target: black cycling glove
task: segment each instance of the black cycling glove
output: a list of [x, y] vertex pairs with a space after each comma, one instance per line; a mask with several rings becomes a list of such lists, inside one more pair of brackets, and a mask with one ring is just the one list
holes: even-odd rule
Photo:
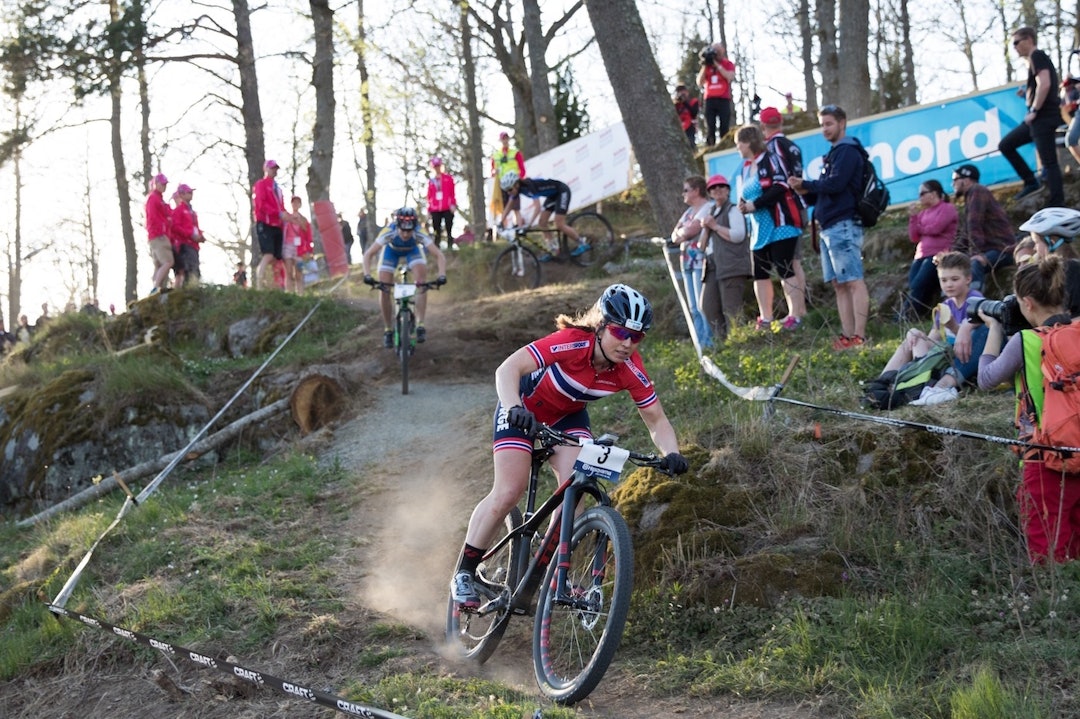
[[363, 282], [368, 285], [375, 285], [376, 283], [375, 279], [370, 275], [363, 275]]
[[689, 468], [688, 462], [684, 456], [677, 452], [673, 452], [666, 455], [662, 462], [662, 468], [672, 474], [679, 475], [686, 473]]
[[445, 285], [447, 281], [447, 279], [445, 275], [439, 275], [436, 280], [436, 284], [439, 286]]
[[531, 437], [535, 434], [537, 421], [534, 414], [522, 406], [518, 405], [510, 408], [507, 413], [507, 421], [510, 426], [521, 430]]

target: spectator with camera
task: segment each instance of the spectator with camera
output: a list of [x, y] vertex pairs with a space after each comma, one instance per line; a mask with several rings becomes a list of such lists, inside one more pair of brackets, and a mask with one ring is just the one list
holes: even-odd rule
[[952, 176], [952, 184], [957, 200], [963, 200], [963, 211], [960, 215], [959, 227], [954, 249], [970, 255], [972, 263], [972, 288], [983, 292], [986, 275], [996, 269], [1007, 267], [1013, 264], [1011, 248], [1015, 240], [1015, 235], [1010, 221], [1004, 209], [987, 187], [979, 184], [980, 172], [974, 165], [964, 164], [955, 169]]
[[[1044, 452], [1028, 448], [1023, 454], [1022, 482], [1017, 492], [1021, 520], [1027, 540], [1029, 558], [1034, 564], [1050, 560], [1061, 562], [1078, 557], [1080, 547], [1080, 475], [1048, 468]], [[1019, 440], [1031, 441], [1040, 427], [1046, 397], [1043, 386], [1042, 365], [1043, 334], [1027, 330], [1015, 332], [1006, 342], [1007, 331], [996, 312], [985, 303], [978, 314], [989, 328], [986, 344], [979, 361], [979, 388], [992, 389], [1008, 381], [1016, 387], [1016, 423]], [[1019, 268], [1014, 279], [1014, 304], [1030, 327], [1043, 328], [1069, 323], [1064, 262], [1058, 257], [1052, 256]]]
[[[729, 132], [731, 125], [733, 105], [732, 101], [731, 84], [735, 76], [735, 65], [729, 60], [723, 43], [714, 43], [701, 51], [701, 66], [697, 78], [697, 85], [702, 88], [702, 92], [705, 99], [705, 112], [707, 127], [707, 145], [712, 146]], [[719, 125], [719, 134], [716, 133]]]
[[699, 100], [691, 95], [686, 85], [680, 84], [675, 88], [674, 106], [682, 127], [690, 143], [691, 149], [696, 149], [696, 119], [699, 113], [700, 105]]

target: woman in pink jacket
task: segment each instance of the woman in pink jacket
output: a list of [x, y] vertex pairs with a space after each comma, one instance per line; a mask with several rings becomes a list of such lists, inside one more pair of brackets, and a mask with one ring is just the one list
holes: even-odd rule
[[914, 260], [910, 268], [908, 281], [909, 291], [903, 302], [900, 319], [905, 322], [925, 315], [937, 304], [941, 294], [937, 272], [933, 259], [935, 255], [952, 249], [958, 227], [958, 213], [955, 205], [951, 203], [939, 181], [930, 179], [920, 185], [919, 200], [909, 207], [909, 237], [916, 246]]
[[427, 208], [432, 221], [433, 232], [432, 236], [436, 245], [440, 245], [441, 228], [445, 226], [446, 238], [446, 248], [451, 250], [453, 243], [452, 225], [457, 205], [456, 200], [454, 179], [445, 169], [443, 162], [440, 157], [436, 156], [431, 158], [430, 164], [436, 174], [429, 181], [427, 192]]

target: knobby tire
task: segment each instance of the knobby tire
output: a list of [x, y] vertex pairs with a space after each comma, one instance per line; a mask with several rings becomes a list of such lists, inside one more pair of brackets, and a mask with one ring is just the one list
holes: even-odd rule
[[538, 288], [541, 281], [541, 266], [537, 257], [533, 251], [520, 245], [511, 245], [502, 251], [496, 258], [492, 271], [492, 282], [495, 288], [501, 293], [511, 292]]
[[541, 691], [556, 703], [570, 705], [583, 699], [596, 687], [604, 675], [620, 643], [630, 605], [633, 580], [633, 552], [630, 533], [625, 521], [613, 508], [595, 505], [576, 518], [570, 550], [568, 577], [571, 604], [556, 601], [557, 561], [551, 561], [540, 589], [534, 627], [533, 660], [536, 678]]
[[[509, 543], [497, 553], [483, 562], [477, 572], [478, 584], [483, 602], [491, 601], [502, 604], [499, 609], [483, 615], [459, 612], [451, 593], [448, 603], [446, 627], [446, 637], [449, 644], [464, 657], [482, 664], [493, 654], [505, 632], [512, 614], [510, 607], [511, 592], [520, 579], [520, 569], [525, 563], [522, 559], [529, 549], [523, 540], [519, 539]], [[511, 531], [522, 524], [522, 514], [514, 507], [504, 521], [506, 532]]]
[[[611, 258], [615, 250], [615, 235], [610, 222], [598, 212], [592, 211], [584, 211], [572, 214], [566, 221], [580, 236], [586, 237], [591, 247], [590, 250], [576, 257], [571, 256], [572, 261], [580, 266], [587, 267], [597, 262], [603, 262]], [[561, 241], [568, 252], [574, 249], [563, 235]]]

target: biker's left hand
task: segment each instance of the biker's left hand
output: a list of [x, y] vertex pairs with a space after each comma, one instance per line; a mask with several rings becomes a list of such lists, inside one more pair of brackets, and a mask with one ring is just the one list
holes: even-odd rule
[[662, 461], [661, 468], [674, 475], [680, 475], [686, 473], [689, 468], [689, 464], [684, 456], [677, 452], [673, 452], [666, 455]]
[[445, 275], [439, 275], [436, 280], [436, 284], [439, 286], [445, 285], [447, 281], [447, 279]]

